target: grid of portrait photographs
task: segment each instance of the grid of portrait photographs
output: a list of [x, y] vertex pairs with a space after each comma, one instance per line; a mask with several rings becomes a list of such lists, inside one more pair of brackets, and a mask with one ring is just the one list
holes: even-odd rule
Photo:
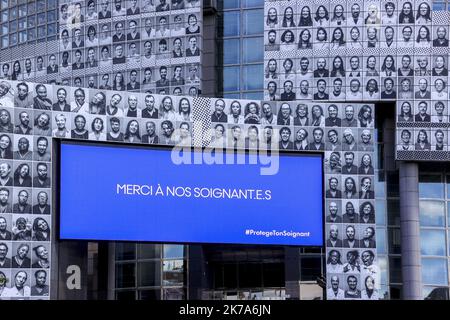
[[284, 0], [265, 0], [265, 71], [264, 75], [265, 87], [265, 100], [280, 100], [285, 101], [303, 99], [337, 101], [367, 101], [410, 100], [416, 97], [424, 98], [429, 95], [442, 97], [448, 95], [448, 72], [450, 11], [431, 11], [432, 0], [332, 0], [328, 1]]
[[[36, 299], [47, 299], [49, 295], [50, 271], [50, 244], [52, 233], [51, 207], [52, 199], [51, 184], [52, 180], [51, 149], [52, 144], [51, 131], [51, 111], [34, 109], [32, 100], [28, 98], [28, 104], [14, 105], [14, 98], [10, 89], [14, 82], [0, 81], [0, 145], [0, 295], [0, 299], [20, 299], [32, 297]], [[28, 84], [23, 83], [17, 90], [27, 90]]]
[[[283, 102], [219, 99], [91, 89], [18, 81], [0, 80], [0, 240], [5, 246], [0, 245], [0, 269], [5, 275], [2, 300], [17, 297], [48, 298], [49, 287], [49, 247], [51, 219], [51, 151], [52, 139], [62, 138], [142, 144], [189, 146], [233, 149], [237, 148], [283, 150], [295, 152], [324, 152], [327, 232], [336, 225], [341, 229], [348, 226], [354, 226], [354, 237], [346, 237], [348, 246], [335, 245], [337, 251], [341, 253], [354, 248], [364, 256], [365, 248], [373, 253], [374, 235], [374, 168], [374, 104], [326, 104], [309, 101]], [[376, 270], [374, 259], [360, 264], [358, 256], [354, 261], [347, 261], [352, 274], [366, 270]], [[13, 259], [31, 260], [31, 267], [24, 267], [29, 262], [22, 262], [22, 268], [9, 267]], [[15, 257], [16, 247], [22, 243], [28, 244], [28, 250], [19, 250], [24, 258]], [[336, 237], [340, 242], [344, 242], [341, 231]], [[341, 276], [347, 275], [344, 268]], [[333, 243], [334, 238], [326, 238]], [[359, 289], [361, 284], [357, 275]], [[353, 211], [345, 207], [353, 207]]]
[[287, 101], [283, 102], [222, 99], [210, 99], [209, 109], [210, 131], [206, 145], [215, 148], [269, 150], [277, 150], [297, 152], [320, 151], [324, 153], [325, 191], [325, 204], [327, 263], [328, 299], [378, 299], [379, 279], [379, 271], [376, 260], [375, 207], [374, 176], [375, 172], [374, 149], [374, 106], [369, 104], [339, 103], [320, 103], [309, 101]]
[[57, 40], [35, 44], [35, 51], [32, 45], [28, 46], [26, 52], [22, 50], [12, 50], [9, 58], [5, 55], [1, 63], [0, 78], [99, 89], [164, 94], [197, 96], [200, 92], [202, 39], [202, 6], [200, 0], [60, 0], [59, 5], [59, 32]]

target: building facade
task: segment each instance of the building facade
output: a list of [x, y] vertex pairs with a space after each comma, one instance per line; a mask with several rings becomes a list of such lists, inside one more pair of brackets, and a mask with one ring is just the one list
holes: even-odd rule
[[[2, 298], [61, 299], [399, 299], [448, 298], [450, 245], [450, 214], [447, 201], [448, 60], [449, 2], [441, 1], [331, 1], [324, 6], [321, 2], [244, 0], [222, 1], [22, 1], [4, 0], [0, 2], [1, 115], [5, 147], [1, 182], [6, 203], [0, 217], [5, 227], [0, 232], [4, 256], [0, 269], [6, 279]], [[304, 247], [83, 242], [59, 241], [57, 235], [56, 150], [60, 138], [96, 141], [118, 141], [143, 144], [143, 135], [159, 137], [153, 144], [170, 145], [181, 142], [192, 146], [249, 149], [265, 142], [273, 149], [297, 153], [316, 151], [324, 154], [324, 229], [326, 244], [323, 248]]]

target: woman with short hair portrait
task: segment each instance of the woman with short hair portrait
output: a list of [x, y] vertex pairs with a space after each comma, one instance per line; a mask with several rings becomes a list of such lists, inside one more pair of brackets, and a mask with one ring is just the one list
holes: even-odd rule
[[89, 140], [105, 141], [106, 140], [106, 136], [104, 123], [103, 119], [99, 117], [95, 117], [92, 121], [91, 126], [91, 131], [89, 134]]
[[281, 45], [280, 47], [281, 51], [285, 51], [294, 50], [295, 48], [295, 36], [293, 32], [289, 29], [285, 31], [284, 31], [281, 37]]

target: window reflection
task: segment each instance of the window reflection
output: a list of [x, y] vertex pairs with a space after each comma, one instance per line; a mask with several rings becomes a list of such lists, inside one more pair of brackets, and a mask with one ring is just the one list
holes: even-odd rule
[[424, 174], [419, 176], [419, 194], [420, 198], [436, 198], [440, 199], [444, 197], [444, 186], [442, 182], [442, 176], [434, 174]]
[[378, 256], [377, 258], [378, 266], [380, 270], [380, 283], [381, 285], [389, 283], [387, 281], [388, 264], [387, 266], [387, 257], [385, 256]]
[[263, 66], [261, 65], [249, 65], [243, 67], [243, 78], [244, 90], [255, 90], [260, 89], [263, 85]]
[[224, 37], [233, 36], [238, 36], [240, 33], [240, 13], [237, 11], [233, 11], [231, 12], [224, 12], [223, 17], [223, 22], [224, 20], [223, 27], [223, 35]]
[[386, 229], [384, 228], [377, 228], [376, 231], [376, 242], [377, 250], [378, 254], [385, 254], [386, 252]]
[[420, 233], [421, 245], [421, 251], [422, 255], [444, 256], [446, 251], [445, 248], [446, 243], [445, 242], [445, 230], [424, 230], [422, 229]]
[[184, 246], [182, 245], [164, 245], [164, 258], [183, 258], [184, 256]]
[[223, 41], [223, 53], [224, 51], [223, 60], [224, 58], [223, 63], [224, 65], [231, 64], [239, 64], [240, 62], [240, 43], [239, 39], [228, 39]]
[[432, 258], [422, 258], [422, 281], [424, 284], [439, 285], [448, 285], [448, 277], [447, 272], [443, 272], [443, 270], [447, 270], [447, 263], [446, 259]]
[[445, 211], [444, 202], [438, 201], [423, 201], [419, 201], [420, 221], [421, 226], [440, 226], [445, 227]]
[[244, 23], [244, 34], [247, 35], [262, 34], [264, 30], [264, 26], [261, 22], [261, 18], [264, 14], [262, 9], [257, 9], [255, 10], [248, 10], [244, 11], [244, 15], [243, 19]]
[[385, 201], [383, 200], [377, 200], [375, 204], [376, 208], [375, 207], [376, 217], [376, 224], [379, 225], [386, 225], [386, 208]]
[[238, 67], [226, 67], [224, 68], [223, 69], [223, 91], [239, 91], [240, 89], [240, 68]]

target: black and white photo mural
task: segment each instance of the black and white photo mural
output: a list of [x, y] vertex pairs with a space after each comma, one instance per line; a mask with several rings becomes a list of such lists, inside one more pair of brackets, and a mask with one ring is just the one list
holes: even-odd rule
[[450, 157], [447, 134], [449, 126], [448, 112], [449, 96], [449, 77], [448, 73], [450, 53], [449, 41], [450, 11], [433, 10], [433, 2], [429, 0], [354, 0], [341, 1], [265, 0], [264, 45], [265, 50], [264, 79], [265, 100], [276, 101], [288, 101], [302, 99], [311, 99], [318, 101], [340, 102], [344, 101], [369, 102], [396, 101], [397, 135], [397, 146], [396, 159], [401, 160], [424, 160], [447, 161]]
[[55, 140], [60, 138], [94, 141], [105, 141], [138, 144], [190, 146], [225, 149], [270, 150], [294, 152], [319, 152], [324, 154], [324, 174], [325, 210], [328, 277], [330, 284], [338, 282], [335, 298], [341, 298], [340, 291], [347, 298], [367, 297], [376, 299], [379, 276], [375, 246], [374, 165], [374, 105], [354, 103], [322, 103], [310, 101], [267, 101], [208, 98], [96, 89], [7, 80], [0, 80], [0, 280], [1, 299], [29, 298], [33, 299], [50, 298], [50, 281], [51, 243], [55, 238], [52, 227], [56, 214], [52, 206], [53, 186], [51, 149]]
[[[27, 45], [27, 51], [18, 46], [2, 52], [0, 78], [97, 89], [197, 96], [200, 92], [203, 15], [201, 1], [119, 0], [59, 0], [58, 5], [59, 24], [58, 35], [54, 39]], [[37, 17], [43, 16], [45, 21], [45, 11]]]

